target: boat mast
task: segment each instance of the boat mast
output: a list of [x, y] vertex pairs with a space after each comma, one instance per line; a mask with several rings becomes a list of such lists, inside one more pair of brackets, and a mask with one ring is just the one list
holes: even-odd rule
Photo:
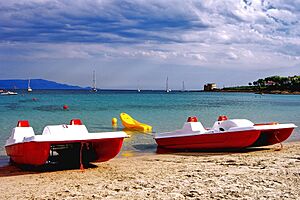
[[169, 92], [168, 79], [168, 78], [167, 76], [166, 83], [166, 92]]
[[182, 92], [186, 91], [185, 90], [185, 84], [183, 80], [182, 85]]
[[138, 79], [138, 90], [136, 91], [141, 92], [140, 85], [140, 81]]
[[92, 90], [93, 92], [97, 92], [96, 84], [96, 80], [95, 69], [93, 72], [93, 83]]

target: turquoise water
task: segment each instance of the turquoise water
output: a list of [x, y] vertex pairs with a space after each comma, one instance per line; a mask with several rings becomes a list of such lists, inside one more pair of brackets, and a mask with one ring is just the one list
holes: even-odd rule
[[[122, 130], [122, 125], [119, 118], [120, 112], [125, 112], [131, 115], [138, 120], [152, 125], [154, 132], [168, 131], [180, 128], [188, 116], [197, 116], [199, 120], [203, 123], [205, 127], [211, 127], [219, 115], [226, 115], [230, 118], [245, 118], [249, 119], [255, 123], [264, 122], [277, 121], [283, 123], [294, 123], [299, 126], [300, 124], [300, 95], [262, 95], [247, 93], [232, 93], [176, 92], [172, 93], [156, 92], [141, 92], [141, 93], [126, 91], [101, 91], [97, 93], [91, 93], [88, 91], [34, 91], [30, 94], [19, 92], [18, 96], [0, 96], [0, 156], [5, 154], [3, 146], [11, 131], [16, 124], [18, 120], [28, 120], [36, 133], [41, 133], [44, 127], [51, 124], [60, 124], [69, 123], [70, 119], [75, 118], [80, 118], [87, 127], [90, 132], [112, 131], [111, 120], [114, 116], [118, 118], [118, 130]], [[136, 133], [131, 135], [131, 138], [125, 140], [122, 152], [139, 153], [155, 152], [156, 146], [151, 134], [140, 134]], [[300, 129], [296, 128], [289, 140], [300, 140]], [[62, 108], [64, 104], [69, 105], [69, 110], [65, 112]], [[33, 98], [38, 99], [33, 102]]]

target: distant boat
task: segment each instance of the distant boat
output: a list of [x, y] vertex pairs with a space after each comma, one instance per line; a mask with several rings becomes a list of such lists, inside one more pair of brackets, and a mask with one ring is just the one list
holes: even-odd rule
[[258, 94], [263, 95], [265, 93], [261, 92], [255, 92], [255, 94]]
[[93, 72], [93, 81], [92, 92], [97, 92], [96, 83], [96, 78], [95, 69]]
[[138, 87], [137, 92], [140, 93], [141, 91], [139, 81], [138, 82]]
[[27, 90], [28, 92], [32, 92], [32, 88], [30, 86], [30, 78], [28, 81], [28, 89]]
[[185, 84], [183, 80], [182, 85], [182, 90], [180, 91], [185, 92]]
[[19, 93], [10, 91], [5, 91], [1, 90], [3, 91], [0, 93], [2, 95], [16, 95]]
[[167, 76], [166, 83], [166, 91], [167, 93], [171, 92], [171, 89], [169, 89], [168, 81], [168, 77]]

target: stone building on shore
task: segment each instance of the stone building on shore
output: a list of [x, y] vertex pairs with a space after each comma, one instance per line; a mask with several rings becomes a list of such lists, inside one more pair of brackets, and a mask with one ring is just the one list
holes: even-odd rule
[[208, 83], [204, 85], [204, 91], [212, 91], [216, 89], [217, 89], [217, 87], [216, 83]]

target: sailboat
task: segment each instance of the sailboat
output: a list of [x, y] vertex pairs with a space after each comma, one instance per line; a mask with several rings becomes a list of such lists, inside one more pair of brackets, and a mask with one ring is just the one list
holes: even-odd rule
[[30, 78], [28, 81], [28, 86], [27, 90], [28, 92], [32, 92], [32, 88], [30, 86]]
[[183, 80], [182, 84], [182, 88], [181, 92], [185, 92], [185, 82]]
[[138, 80], [138, 87], [137, 92], [140, 93], [141, 91], [140, 86], [140, 82]]
[[93, 72], [93, 81], [92, 92], [97, 92], [96, 84], [96, 80], [95, 69]]
[[169, 89], [168, 82], [168, 78], [167, 76], [166, 83], [166, 91], [167, 93], [171, 92], [171, 89]]

